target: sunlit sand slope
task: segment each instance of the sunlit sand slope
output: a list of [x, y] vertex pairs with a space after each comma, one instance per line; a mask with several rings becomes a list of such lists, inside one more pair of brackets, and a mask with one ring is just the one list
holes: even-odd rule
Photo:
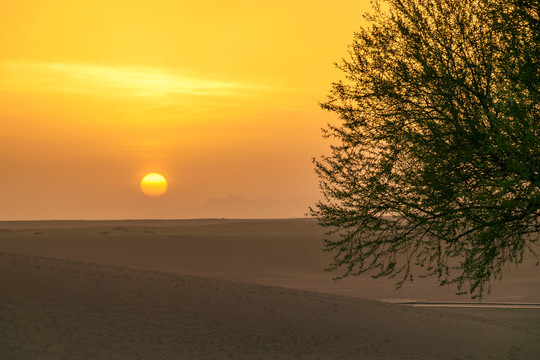
[[226, 359], [463, 359], [538, 359], [540, 352], [540, 326], [532, 324], [527, 325], [390, 304], [320, 293], [212, 279], [39, 257], [0, 253], [0, 359], [18, 359]]

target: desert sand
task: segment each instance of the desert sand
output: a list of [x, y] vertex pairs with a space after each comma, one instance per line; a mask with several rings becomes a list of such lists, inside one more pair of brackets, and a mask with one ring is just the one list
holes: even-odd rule
[[312, 219], [275, 220], [209, 220], [83, 221], [0, 222], [0, 359], [536, 359], [540, 358], [540, 306], [540, 270], [529, 262], [515, 269], [509, 268], [502, 281], [494, 283], [492, 293], [483, 301], [534, 305], [526, 308], [426, 308], [387, 302], [463, 302], [469, 299], [455, 296], [452, 288], [441, 288], [432, 280], [417, 281], [396, 291], [391, 281], [362, 277], [336, 282], [323, 270], [331, 256], [320, 251], [323, 232]]

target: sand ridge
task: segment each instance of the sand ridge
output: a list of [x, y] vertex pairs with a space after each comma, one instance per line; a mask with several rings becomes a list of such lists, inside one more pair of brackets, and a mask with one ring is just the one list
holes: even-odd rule
[[1, 253], [0, 258], [0, 303], [2, 359], [312, 359], [536, 359], [540, 351], [540, 328], [516, 323], [434, 311], [334, 295], [214, 279], [41, 257]]
[[[53, 257], [103, 264], [110, 264], [142, 269], [209, 277], [260, 284], [271, 285], [371, 299], [411, 299], [421, 301], [463, 301], [463, 297], [456, 296], [452, 287], [439, 287], [434, 279], [418, 279], [396, 291], [392, 280], [372, 279], [368, 276], [345, 279], [337, 282], [331, 279], [333, 275], [323, 270], [331, 262], [331, 254], [321, 252], [324, 230], [312, 219], [272, 219], [258, 220], [201, 219], [197, 220], [129, 220], [107, 221], [20, 221], [0, 222], [0, 251], [23, 254]], [[540, 302], [540, 269], [531, 262], [515, 268], [509, 266], [501, 281], [493, 283], [492, 292], [484, 301], [501, 302]]]
[[[443, 302], [464, 301], [448, 288], [440, 289], [433, 280], [417, 281], [396, 292], [393, 282], [360, 277], [334, 283], [324, 269], [331, 255], [321, 252], [322, 229], [312, 219], [250, 220], [203, 219], [188, 220], [76, 221], [0, 222], [0, 334], [0, 359], [354, 359], [540, 359], [540, 310], [533, 309], [424, 309], [372, 301], [378, 299], [410, 299], [414, 301]], [[529, 264], [509, 272], [486, 300], [497, 302], [540, 302], [540, 269]]]

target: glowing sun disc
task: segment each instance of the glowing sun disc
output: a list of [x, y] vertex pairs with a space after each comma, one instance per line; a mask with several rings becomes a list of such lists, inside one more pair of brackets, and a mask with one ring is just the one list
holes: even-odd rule
[[150, 173], [145, 175], [141, 181], [140, 185], [142, 192], [146, 195], [150, 197], [157, 197], [162, 195], [166, 192], [167, 188], [167, 182], [165, 178], [161, 174], [155, 173]]

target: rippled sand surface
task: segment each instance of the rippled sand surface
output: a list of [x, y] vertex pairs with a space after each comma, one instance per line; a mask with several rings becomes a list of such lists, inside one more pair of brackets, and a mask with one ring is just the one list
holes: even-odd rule
[[[434, 309], [382, 302], [367, 299], [396, 298], [433, 301], [456, 301], [451, 291], [426, 282], [396, 292], [389, 282], [358, 278], [335, 284], [323, 270], [329, 256], [320, 252], [320, 229], [310, 220], [269, 220], [263, 221], [201, 220], [193, 221], [66, 222], [0, 222], [0, 346], [2, 359], [534, 359], [540, 358], [540, 309]], [[492, 301], [533, 302], [537, 300], [538, 286], [533, 266], [524, 275], [516, 271], [495, 287], [491, 297]]]

